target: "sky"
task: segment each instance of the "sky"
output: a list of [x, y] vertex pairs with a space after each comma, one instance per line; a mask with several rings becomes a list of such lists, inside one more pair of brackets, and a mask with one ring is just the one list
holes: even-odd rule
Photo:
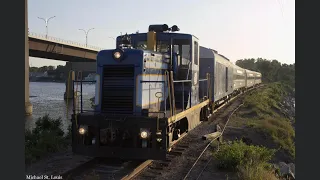
[[[38, 19], [38, 17], [45, 18], [56, 16], [48, 22], [48, 35], [67, 40], [74, 41], [85, 44], [85, 33], [78, 29], [85, 29], [96, 28], [88, 33], [88, 44], [107, 49], [111, 49], [115, 48], [115, 42], [114, 38], [122, 33], [147, 32], [149, 24], [160, 24], [177, 25], [182, 33], [192, 34], [199, 38], [200, 45], [205, 47], [214, 49], [228, 58], [233, 62], [239, 59], [248, 58], [256, 58], [275, 59], [283, 63], [291, 64], [295, 62], [295, 4], [294, 0], [203, 0], [199, 1], [193, 0], [164, 0], [160, 1], [146, 0], [62, 0], [56, 0], [52, 1], [44, 0], [28, 0], [28, 21], [29, 31], [34, 33], [45, 34], [45, 24], [43, 20]], [[64, 65], [65, 62], [30, 57], [30, 66]]]

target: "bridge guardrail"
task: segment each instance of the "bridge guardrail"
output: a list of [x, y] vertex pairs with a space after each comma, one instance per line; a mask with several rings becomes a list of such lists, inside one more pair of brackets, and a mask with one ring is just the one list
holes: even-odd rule
[[58, 43], [72, 46], [81, 48], [86, 49], [97, 51], [99, 51], [105, 49], [105, 48], [98, 47], [89, 45], [85, 46], [87, 45], [78, 42], [66, 40], [50, 36], [48, 36], [41, 34], [32, 32], [28, 32], [28, 36], [33, 38], [40, 39], [44, 40]]

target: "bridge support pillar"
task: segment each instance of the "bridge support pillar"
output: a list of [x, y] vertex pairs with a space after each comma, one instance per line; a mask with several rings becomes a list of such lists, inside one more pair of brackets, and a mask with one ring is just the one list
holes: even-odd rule
[[29, 51], [28, 34], [28, 2], [29, 1], [25, 0], [25, 115], [30, 115], [32, 114], [32, 110], [33, 108], [31, 102], [30, 104], [29, 91]]
[[66, 85], [66, 89], [64, 95], [64, 99], [73, 99], [74, 95], [74, 91], [73, 82], [75, 79], [75, 72], [73, 71], [68, 71], [67, 76]]

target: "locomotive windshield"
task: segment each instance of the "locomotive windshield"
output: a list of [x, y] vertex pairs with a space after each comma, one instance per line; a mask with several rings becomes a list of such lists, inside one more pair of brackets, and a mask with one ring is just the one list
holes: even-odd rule
[[188, 39], [175, 39], [173, 42], [174, 52], [177, 54], [178, 58], [178, 66], [182, 65], [189, 65], [191, 61], [191, 49], [190, 40]]
[[[169, 50], [170, 46], [170, 43], [166, 41], [157, 41], [156, 47], [156, 51], [162, 53], [169, 53], [170, 51], [169, 52], [170, 48]], [[137, 45], [133, 45], [134, 48], [142, 50], [147, 50], [147, 41], [139, 41], [135, 44]]]
[[[156, 46], [155, 51], [161, 53], [165, 53], [170, 54], [170, 50], [171, 44], [172, 41], [173, 52], [173, 56], [175, 56], [177, 60], [177, 65], [180, 66], [186, 66], [186, 68], [190, 66], [192, 57], [191, 51], [192, 45], [192, 41], [190, 37], [183, 34], [169, 33], [158, 33], [157, 36]], [[148, 50], [147, 45], [147, 34], [145, 33], [141, 33], [137, 34], [125, 35], [130, 37], [130, 44], [132, 48], [142, 50]], [[124, 36], [119, 36], [117, 39], [117, 46], [118, 48], [121, 44], [123, 37]]]

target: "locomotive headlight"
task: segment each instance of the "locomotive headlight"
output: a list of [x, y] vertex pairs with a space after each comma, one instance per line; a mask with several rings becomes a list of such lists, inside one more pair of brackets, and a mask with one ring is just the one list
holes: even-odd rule
[[115, 59], [119, 59], [121, 57], [121, 53], [119, 52], [114, 52], [113, 56], [114, 56]]
[[84, 135], [86, 131], [85, 130], [84, 128], [79, 128], [79, 134]]
[[113, 51], [113, 55], [112, 55], [115, 60], [121, 60], [123, 57], [123, 51], [121, 49], [117, 49]]
[[79, 129], [78, 130], [78, 131], [80, 135], [84, 135], [87, 131], [88, 127], [86, 126], [81, 125]]
[[148, 138], [149, 134], [150, 133], [146, 130], [141, 130], [140, 135], [141, 138], [144, 139]]

